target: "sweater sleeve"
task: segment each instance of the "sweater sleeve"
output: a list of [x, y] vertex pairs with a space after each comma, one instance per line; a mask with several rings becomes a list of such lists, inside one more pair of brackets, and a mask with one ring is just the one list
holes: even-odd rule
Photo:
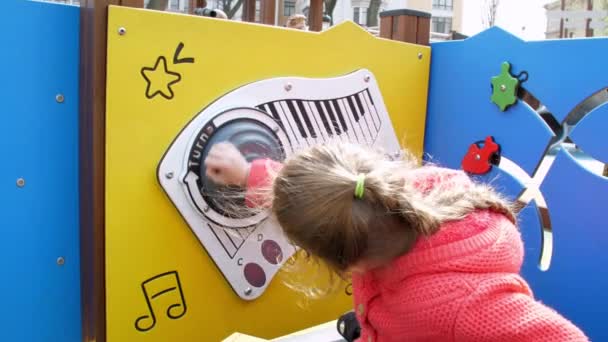
[[260, 189], [270, 186], [272, 182], [272, 173], [278, 171], [282, 168], [282, 164], [270, 159], [260, 159], [252, 161], [246, 183], [246, 192], [245, 197], [246, 205], [251, 208], [257, 207], [266, 205], [263, 196], [263, 195]]
[[535, 300], [528, 291], [524, 291], [521, 287], [509, 286], [492, 285], [488, 286], [481, 286], [470, 297], [466, 299], [457, 317], [454, 329], [454, 341], [523, 341], [552, 342], [567, 341], [576, 342], [589, 341], [585, 334], [572, 323], [555, 311]]

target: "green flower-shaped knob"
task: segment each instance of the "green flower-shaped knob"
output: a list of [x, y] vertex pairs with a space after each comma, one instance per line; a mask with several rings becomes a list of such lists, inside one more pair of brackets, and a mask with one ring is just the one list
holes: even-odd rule
[[505, 111], [507, 107], [514, 104], [517, 100], [517, 91], [519, 80], [510, 74], [510, 69], [511, 65], [507, 62], [503, 62], [501, 66], [501, 73], [497, 76], [492, 77], [491, 81], [493, 90], [491, 98], [491, 101], [499, 107], [501, 111]]

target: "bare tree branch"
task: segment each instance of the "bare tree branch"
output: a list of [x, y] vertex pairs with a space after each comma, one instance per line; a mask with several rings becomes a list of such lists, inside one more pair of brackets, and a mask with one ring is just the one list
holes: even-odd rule
[[500, 0], [484, 0], [482, 4], [482, 23], [485, 28], [488, 28], [494, 26], [496, 21], [496, 16], [498, 5], [499, 7]]

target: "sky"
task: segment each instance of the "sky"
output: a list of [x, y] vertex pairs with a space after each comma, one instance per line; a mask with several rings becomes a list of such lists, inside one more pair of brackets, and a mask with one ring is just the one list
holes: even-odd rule
[[[540, 40], [545, 38], [546, 22], [545, 10], [543, 6], [552, 0], [501, 0], [497, 12], [496, 21], [496, 25], [511, 33], [520, 37], [525, 40]], [[462, 33], [466, 35], [473, 35], [483, 30], [481, 18], [481, 8], [484, 0], [462, 0], [464, 5], [463, 12], [463, 22]]]

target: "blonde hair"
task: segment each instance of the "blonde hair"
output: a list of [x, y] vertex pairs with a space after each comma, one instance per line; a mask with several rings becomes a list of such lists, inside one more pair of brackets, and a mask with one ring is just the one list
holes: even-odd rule
[[291, 28], [303, 30], [307, 30], [308, 28], [306, 24], [306, 20], [307, 20], [306, 16], [305, 16], [301, 14], [296, 14], [289, 17], [288, 18], [286, 22], [286, 27]]
[[[467, 187], [455, 186], [448, 174], [439, 173], [431, 188], [423, 189], [415, 183], [415, 174], [430, 166], [421, 166], [407, 151], [400, 160], [392, 160], [380, 151], [357, 145], [344, 143], [333, 143], [326, 145], [319, 145], [298, 153], [285, 161], [283, 168], [274, 175], [270, 196], [266, 195], [273, 214], [286, 235], [293, 243], [302, 249], [307, 260], [314, 264], [329, 266], [331, 279], [325, 290], [309, 286], [304, 287], [288, 280], [288, 286], [311, 297], [320, 297], [337, 289], [340, 279], [347, 279], [349, 268], [360, 262], [368, 260], [388, 260], [409, 251], [418, 238], [431, 235], [439, 229], [442, 223], [462, 219], [476, 209], [487, 209], [502, 213], [515, 222], [515, 215], [510, 203], [488, 185], [472, 183]], [[364, 175], [364, 196], [359, 199], [354, 196], [357, 179], [360, 174]], [[299, 263], [295, 263], [285, 269], [292, 270]]]

